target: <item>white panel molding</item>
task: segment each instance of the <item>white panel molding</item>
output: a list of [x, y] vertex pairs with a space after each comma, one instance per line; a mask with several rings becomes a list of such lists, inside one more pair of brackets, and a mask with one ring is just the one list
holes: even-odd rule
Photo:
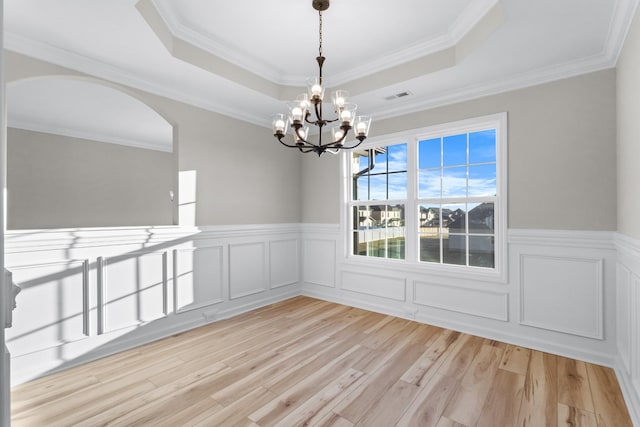
[[232, 300], [264, 292], [268, 289], [265, 274], [267, 262], [266, 257], [265, 242], [248, 242], [248, 243], [229, 244], [229, 298]]
[[402, 277], [379, 274], [365, 273], [346, 270], [341, 270], [341, 289], [362, 294], [380, 297], [396, 301], [406, 301], [406, 293], [407, 279]]
[[508, 309], [509, 299], [507, 293], [490, 291], [465, 287], [454, 286], [421, 281], [413, 281], [414, 293], [413, 302], [420, 305], [466, 314], [507, 322], [509, 318]]
[[303, 282], [333, 288], [336, 286], [335, 280], [336, 260], [336, 250], [337, 244], [335, 239], [305, 238], [303, 245]]
[[633, 340], [631, 331], [634, 320], [633, 317], [634, 296], [631, 272], [618, 262], [617, 269], [616, 280], [617, 284], [616, 291], [616, 331], [618, 359], [622, 362], [621, 367], [624, 368], [625, 375], [631, 375], [631, 363]]
[[[595, 339], [603, 339], [603, 309], [603, 259], [579, 258], [526, 254], [520, 254], [520, 324]], [[551, 302], [552, 296], [546, 297], [547, 306], [533, 306], [526, 297], [527, 293], [540, 291], [547, 282], [551, 285], [548, 291], [558, 291], [562, 285], [573, 285], [573, 291], [577, 286], [581, 292], [571, 292], [574, 299], [568, 300], [569, 295], [565, 295], [563, 301]], [[579, 323], [584, 325], [593, 324], [593, 329], [586, 328], [582, 329], [563, 324], [563, 320], [551, 319], [552, 315], [561, 310], [565, 315], [569, 313], [576, 314], [571, 309], [589, 303], [584, 299], [585, 292], [590, 290], [594, 305], [587, 307], [594, 318], [575, 319], [573, 315], [571, 320], [583, 320]], [[578, 274], [581, 263], [583, 269], [591, 267], [593, 271], [585, 270], [580, 277], [575, 277], [574, 283], [559, 283], [554, 280], [557, 275]], [[529, 268], [533, 262], [537, 263], [534, 273], [529, 273]], [[592, 280], [592, 288], [587, 288], [588, 279]], [[555, 313], [549, 309], [551, 305], [557, 309]], [[535, 289], [531, 289], [527, 286], [531, 282]], [[540, 268], [543, 262], [545, 268]], [[540, 274], [547, 275], [541, 278]], [[564, 304], [561, 308], [559, 304]]]
[[[166, 315], [166, 303], [168, 299], [167, 272], [167, 251], [160, 252], [156, 251], [140, 251], [122, 255], [103, 258], [102, 267], [103, 268], [101, 285], [102, 301], [103, 331], [107, 332], [123, 328], [145, 324]], [[112, 310], [116, 310], [115, 305], [122, 306], [123, 304], [135, 306], [135, 319], [117, 326], [109, 325], [116, 321], [111, 319], [123, 320], [122, 313], [111, 313]], [[128, 262], [135, 262], [135, 276], [115, 275], [111, 281], [109, 270], [119, 267]], [[161, 281], [150, 284], [144, 282], [143, 273], [159, 276]], [[160, 298], [153, 299], [147, 293], [155, 286], [160, 286]], [[128, 286], [132, 286], [135, 291], [114, 298], [110, 296], [115, 292], [114, 288], [119, 287], [120, 292], [130, 292]], [[153, 271], [145, 270], [141, 264], [144, 259], [145, 264], [153, 261]]]
[[580, 248], [603, 249], [614, 250], [614, 232], [604, 231], [584, 231], [562, 230], [516, 229], [508, 229], [508, 242], [511, 244], [533, 246], [555, 247], [566, 248]]
[[[67, 343], [85, 339], [90, 333], [91, 322], [90, 318], [89, 259], [62, 259], [58, 261], [26, 265], [8, 266], [13, 275], [13, 281], [20, 285], [23, 289], [19, 296], [17, 309], [14, 313], [14, 326], [6, 331], [6, 342], [14, 356], [41, 350], [46, 347], [63, 345]], [[29, 334], [33, 335], [34, 339], [29, 339]], [[37, 313], [41, 315], [37, 317], [32, 314]], [[53, 327], [56, 331], [52, 332]]]
[[289, 239], [275, 240], [269, 241], [269, 286], [271, 289], [298, 284], [300, 279], [299, 268], [300, 263], [299, 258], [299, 239], [295, 238]]
[[615, 243], [617, 251], [616, 300], [616, 338], [617, 352], [615, 369], [630, 415], [636, 425], [640, 425], [640, 316], [638, 312], [640, 308], [640, 240], [617, 232], [615, 236]]
[[[192, 248], [174, 249], [172, 254], [173, 264], [173, 309], [174, 313], [178, 314], [211, 306], [224, 302], [223, 293], [224, 289], [224, 247], [220, 245]], [[180, 305], [180, 283], [183, 276], [182, 264], [180, 262], [180, 254], [191, 254], [192, 257], [198, 253], [212, 252], [215, 251], [209, 259], [210, 263], [205, 267], [210, 267], [218, 271], [212, 275], [207, 275], [204, 279], [210, 282], [202, 285], [211, 284], [217, 292], [220, 297], [196, 301], [184, 307]], [[193, 261], [191, 265], [192, 270], [186, 273], [191, 274], [191, 281], [194, 288], [200, 284], [196, 280], [195, 274], [197, 273]]]

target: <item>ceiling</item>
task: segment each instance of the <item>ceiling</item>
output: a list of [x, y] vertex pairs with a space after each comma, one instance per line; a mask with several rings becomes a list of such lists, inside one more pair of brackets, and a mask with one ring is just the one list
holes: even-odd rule
[[[361, 112], [379, 119], [616, 66], [615, 65], [638, 0], [393, 0], [333, 0], [329, 9], [323, 13], [323, 53], [327, 58], [324, 71], [328, 87], [348, 89]], [[309, 0], [234, 1], [194, 0], [4, 0], [5, 48], [76, 70], [268, 127], [273, 114], [285, 111], [285, 101], [302, 92], [306, 77], [317, 75], [318, 17]]]

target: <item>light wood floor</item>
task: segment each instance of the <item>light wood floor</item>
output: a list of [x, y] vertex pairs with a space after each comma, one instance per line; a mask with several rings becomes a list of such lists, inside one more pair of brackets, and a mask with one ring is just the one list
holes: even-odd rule
[[616, 377], [611, 369], [397, 318], [304, 297], [299, 297], [216, 323], [16, 387], [13, 391], [12, 420], [15, 426], [137, 426], [302, 426], [428, 426], [449, 427], [472, 426], [632, 426]]

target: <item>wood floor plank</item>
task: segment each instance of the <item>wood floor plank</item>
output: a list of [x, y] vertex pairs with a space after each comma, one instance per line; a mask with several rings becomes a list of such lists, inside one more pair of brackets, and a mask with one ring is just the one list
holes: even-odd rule
[[394, 426], [404, 413], [409, 402], [412, 402], [420, 391], [420, 387], [416, 385], [399, 380], [382, 395], [380, 401], [385, 403], [383, 404], [374, 405], [360, 420], [356, 425], [360, 427], [377, 426]]
[[352, 423], [336, 414], [332, 412], [327, 413], [325, 417], [321, 419], [316, 423], [310, 425], [313, 427], [353, 427], [353, 423]]
[[216, 426], [263, 427], [275, 425], [296, 426], [377, 427], [410, 426], [429, 427], [516, 426], [521, 427], [583, 425], [627, 427], [631, 422], [614, 373], [611, 369], [369, 311], [305, 297], [297, 297], [179, 334], [12, 388], [12, 421], [14, 426], [42, 427], [61, 426]]
[[555, 427], [558, 421], [557, 408], [557, 360], [556, 356], [538, 351], [532, 351], [525, 379], [523, 399], [518, 418], [517, 426], [538, 426]]
[[455, 331], [443, 330], [441, 334], [431, 338], [435, 338], [425, 343], [428, 345], [427, 349], [402, 376], [402, 380], [408, 383], [420, 386], [428, 381], [431, 373], [435, 371], [445, 359], [444, 355], [454, 347], [461, 337], [461, 334]]
[[200, 416], [189, 422], [195, 426], [207, 427], [214, 426], [231, 426], [249, 422], [248, 415], [277, 398], [275, 394], [269, 390], [263, 387], [258, 387], [252, 389], [248, 394], [229, 405], [223, 407], [221, 410]]
[[525, 379], [524, 375], [517, 374], [507, 370], [498, 369], [495, 376], [490, 390], [485, 401], [485, 405], [475, 426], [480, 427], [510, 426], [516, 423], [523, 393]]
[[528, 367], [531, 350], [522, 347], [511, 345], [507, 345], [500, 364], [500, 369], [504, 369], [517, 374], [526, 375], [527, 369]]
[[562, 404], [558, 404], [557, 410], [558, 418], [557, 423], [558, 427], [598, 427], [595, 415], [593, 413], [572, 407]]
[[618, 383], [616, 379], [614, 371], [610, 368], [595, 365], [588, 363], [587, 368], [589, 383], [594, 405], [594, 409], [597, 419], [599, 427], [632, 427], [632, 423]]
[[498, 369], [503, 353], [503, 348], [482, 344], [479, 351], [473, 360], [448, 403], [443, 415], [448, 418], [462, 424], [471, 425], [478, 419], [483, 407], [492, 383]]
[[[445, 417], [441, 417], [438, 422], [436, 426], [437, 427], [469, 427], [449, 419]], [[526, 427], [529, 425], [525, 425], [522, 427]]]
[[347, 394], [351, 391], [351, 386], [364, 376], [364, 373], [351, 369], [347, 369], [341, 376], [327, 385], [315, 395], [306, 400], [303, 404], [297, 407], [294, 411], [275, 424], [276, 427], [300, 426], [313, 424], [315, 421], [320, 420], [328, 413], [333, 413], [332, 410], [335, 406], [337, 401], [341, 400], [341, 395]]
[[433, 427], [437, 425], [446, 406], [451, 396], [458, 385], [459, 381], [452, 377], [444, 376], [436, 373], [430, 380], [430, 381], [421, 388], [419, 393], [395, 426], [401, 427]]
[[593, 400], [589, 386], [588, 376], [585, 362], [578, 361], [562, 357], [558, 357], [558, 402], [570, 407], [581, 409], [594, 414]]

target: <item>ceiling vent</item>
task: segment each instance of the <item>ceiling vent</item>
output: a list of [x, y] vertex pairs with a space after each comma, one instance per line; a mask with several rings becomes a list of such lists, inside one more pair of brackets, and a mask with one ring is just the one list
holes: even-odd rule
[[389, 101], [405, 97], [412, 95], [412, 93], [408, 91], [405, 91], [383, 98], [388, 101]]

